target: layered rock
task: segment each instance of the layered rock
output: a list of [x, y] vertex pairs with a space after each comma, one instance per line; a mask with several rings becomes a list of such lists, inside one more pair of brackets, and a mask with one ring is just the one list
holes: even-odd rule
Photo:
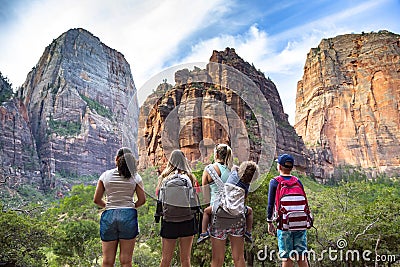
[[224, 52], [214, 51], [209, 63], [206, 69], [195, 68], [191, 71], [185, 69], [175, 72], [175, 86], [163, 84], [148, 98], [141, 108], [139, 131], [139, 150], [141, 167], [152, 165], [163, 167], [166, 163], [170, 150], [174, 148], [181, 148], [189, 160], [193, 163], [200, 161], [208, 164], [215, 144], [220, 143], [226, 143], [230, 145], [239, 161], [251, 159], [260, 162], [269, 161], [266, 165], [270, 166], [275, 153], [287, 152], [295, 155], [298, 169], [304, 170], [306, 166], [306, 157], [303, 153], [304, 146], [288, 122], [287, 117], [283, 110], [279, 95], [273, 82], [265, 77], [263, 73], [257, 70], [238, 56], [234, 49], [227, 48]]
[[22, 116], [20, 102], [12, 97], [12, 90], [10, 85], [0, 74], [0, 95], [3, 101], [0, 106], [0, 183], [6, 185], [10, 188], [22, 184], [40, 184], [40, 179], [39, 160], [36, 151], [35, 143], [26, 119]]
[[136, 144], [138, 108], [135, 92], [136, 92], [129, 65], [122, 54], [104, 45], [99, 39], [83, 29], [72, 29], [53, 41], [45, 50], [38, 63], [28, 75], [26, 81], [18, 92], [18, 97], [26, 108], [26, 116], [29, 120], [32, 133], [36, 142], [36, 147], [43, 179], [43, 188], [53, 187], [55, 183], [55, 173], [67, 176], [95, 175], [114, 165], [114, 156], [117, 149], [123, 145], [130, 147], [137, 153]]
[[317, 178], [326, 179], [335, 175], [335, 168], [348, 165], [360, 167], [374, 174], [383, 172], [392, 175], [400, 172], [400, 89], [400, 36], [386, 31], [375, 33], [350, 34], [322, 40], [318, 47], [312, 49], [308, 54], [304, 69], [304, 74], [302, 80], [298, 82], [296, 101], [295, 129], [310, 150], [313, 166], [313, 172]]
[[272, 112], [276, 129], [276, 150], [275, 154], [278, 155], [284, 153], [291, 153], [295, 158], [295, 165], [297, 170], [305, 172], [308, 168], [308, 156], [303, 141], [297, 134], [294, 128], [288, 123], [288, 115], [284, 112], [282, 103], [276, 86], [270, 78], [266, 78], [264, 74], [253, 66], [246, 62], [236, 54], [234, 49], [227, 49], [224, 51], [218, 52], [214, 51], [210, 61], [229, 65], [240, 71], [251, 79], [257, 86], [268, 102]]

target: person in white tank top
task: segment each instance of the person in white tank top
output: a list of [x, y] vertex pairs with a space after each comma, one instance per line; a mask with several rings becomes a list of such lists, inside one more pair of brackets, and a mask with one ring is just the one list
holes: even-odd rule
[[[94, 203], [100, 207], [105, 209], [101, 215], [100, 224], [100, 235], [102, 242], [103, 260], [102, 267], [114, 266], [118, 244], [120, 247], [120, 262], [122, 267], [132, 267], [132, 259], [135, 243], [135, 239], [139, 232], [139, 229], [136, 209], [144, 204], [146, 200], [142, 178], [137, 172], [137, 163], [130, 149], [124, 147], [118, 150], [116, 157], [116, 168], [104, 172], [99, 178], [94, 197]], [[134, 200], [135, 193], [137, 197], [136, 203]]]

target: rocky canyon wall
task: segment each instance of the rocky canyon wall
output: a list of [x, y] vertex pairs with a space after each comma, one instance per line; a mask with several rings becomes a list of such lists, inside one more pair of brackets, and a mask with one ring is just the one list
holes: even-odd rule
[[[284, 152], [293, 154], [296, 159], [296, 167], [301, 170], [305, 170], [307, 166], [307, 159], [303, 142], [297, 135], [294, 129], [288, 122], [287, 116], [284, 112], [278, 92], [272, 81], [264, 76], [264, 74], [238, 56], [234, 49], [228, 48], [223, 51], [214, 51], [211, 57], [206, 69], [194, 68], [193, 72], [186, 69], [180, 70], [175, 73], [175, 85], [161, 84], [155, 92], [149, 96], [141, 108], [139, 119], [139, 143], [140, 167], [157, 166], [162, 170], [166, 163], [168, 154], [167, 148], [181, 148], [192, 163], [200, 162], [209, 163], [215, 144], [220, 143], [227, 143], [232, 147], [234, 155], [240, 162], [250, 159], [260, 163], [266, 160], [269, 167], [275, 155]], [[268, 118], [266, 125], [256, 118], [258, 111], [262, 113], [261, 117]], [[173, 125], [172, 130], [165, 131], [168, 125]], [[264, 150], [269, 150], [266, 158]], [[247, 80], [248, 85], [241, 84]]]
[[42, 188], [51, 188], [55, 186], [55, 177], [57, 173], [62, 176], [73, 177], [99, 174], [108, 168], [115, 166], [114, 159], [116, 150], [123, 145], [131, 148], [137, 154], [136, 142], [138, 117], [139, 111], [135, 93], [135, 88], [129, 65], [122, 54], [106, 46], [96, 37], [84, 29], [72, 29], [63, 34], [52, 42], [45, 50], [38, 63], [27, 76], [26, 80], [17, 93], [17, 99], [23, 104], [22, 114], [26, 119], [35, 141], [35, 147], [39, 160], [39, 167], [43, 181]]
[[34, 184], [39, 187], [41, 180], [39, 165], [39, 161], [34, 140], [27, 122], [27, 118], [24, 118], [21, 112], [24, 108], [18, 100], [13, 97], [13, 93], [10, 84], [0, 74], [0, 133], [0, 184], [3, 184], [10, 188], [24, 184]]
[[391, 176], [400, 173], [400, 50], [400, 36], [386, 31], [375, 33], [349, 34], [322, 40], [317, 48], [313, 48], [308, 54], [304, 69], [302, 80], [298, 82], [296, 101], [295, 129], [310, 150], [310, 157], [312, 161], [312, 173], [318, 178], [323, 180], [331, 178], [335, 175], [335, 170], [340, 166], [356, 166], [368, 171], [373, 176], [379, 173], [386, 173]]

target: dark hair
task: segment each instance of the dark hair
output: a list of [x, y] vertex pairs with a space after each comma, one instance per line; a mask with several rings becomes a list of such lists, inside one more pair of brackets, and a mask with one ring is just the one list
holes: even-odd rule
[[127, 179], [131, 178], [133, 173], [133, 175], [135, 175], [137, 171], [137, 162], [132, 153], [130, 149], [126, 148], [122, 148], [118, 150], [116, 157], [116, 163], [119, 175], [124, 177]]
[[254, 180], [258, 179], [259, 173], [259, 169], [256, 163], [252, 161], [244, 161], [240, 166], [238, 172], [240, 179], [241, 180], [245, 183], [249, 183], [253, 180]]
[[125, 153], [129, 153], [132, 154], [132, 151], [127, 147], [122, 147], [117, 151], [116, 156], [116, 158], [123, 156]]
[[289, 168], [279, 164], [279, 166], [281, 170], [284, 174], [290, 174], [290, 173], [293, 168], [294, 167], [291, 167]]

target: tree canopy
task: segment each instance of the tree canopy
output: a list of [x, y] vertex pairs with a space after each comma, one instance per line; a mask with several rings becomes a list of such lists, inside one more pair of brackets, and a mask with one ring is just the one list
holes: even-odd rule
[[[344, 179], [332, 185], [322, 185], [303, 175], [297, 175], [305, 187], [310, 205], [315, 219], [315, 229], [308, 230], [308, 241], [311, 266], [386, 266], [390, 266], [395, 260], [399, 261], [400, 247], [400, 190], [399, 181], [387, 179], [380, 179], [376, 181], [367, 180], [363, 177], [359, 178]], [[13, 266], [101, 266], [101, 242], [99, 236], [99, 220], [101, 212], [93, 202], [94, 186], [77, 185], [73, 187], [69, 195], [53, 202], [48, 208], [35, 206], [19, 209], [0, 204], [0, 263], [7, 263]], [[250, 193], [246, 203], [254, 209], [253, 245], [245, 243], [246, 259], [249, 266], [276, 266], [280, 263], [277, 257], [277, 239], [267, 234], [266, 213], [269, 181], [277, 174], [275, 170], [267, 174], [263, 174], [261, 186], [254, 192]], [[155, 200], [149, 193], [146, 204], [138, 209], [139, 216], [140, 234], [137, 240], [133, 258], [134, 266], [158, 266], [161, 256], [161, 242], [158, 234], [160, 225], [154, 222]], [[209, 266], [211, 259], [211, 243], [207, 241], [200, 245], [194, 244], [192, 251], [192, 266]], [[152, 181], [157, 178], [154, 169], [141, 173], [144, 181]], [[233, 266], [229, 245], [225, 257], [225, 266]], [[199, 180], [204, 166], [199, 166], [194, 172]], [[179, 258], [176, 252], [173, 264], [178, 264]], [[367, 257], [361, 253], [367, 252]], [[151, 192], [150, 187], [146, 191]]]

